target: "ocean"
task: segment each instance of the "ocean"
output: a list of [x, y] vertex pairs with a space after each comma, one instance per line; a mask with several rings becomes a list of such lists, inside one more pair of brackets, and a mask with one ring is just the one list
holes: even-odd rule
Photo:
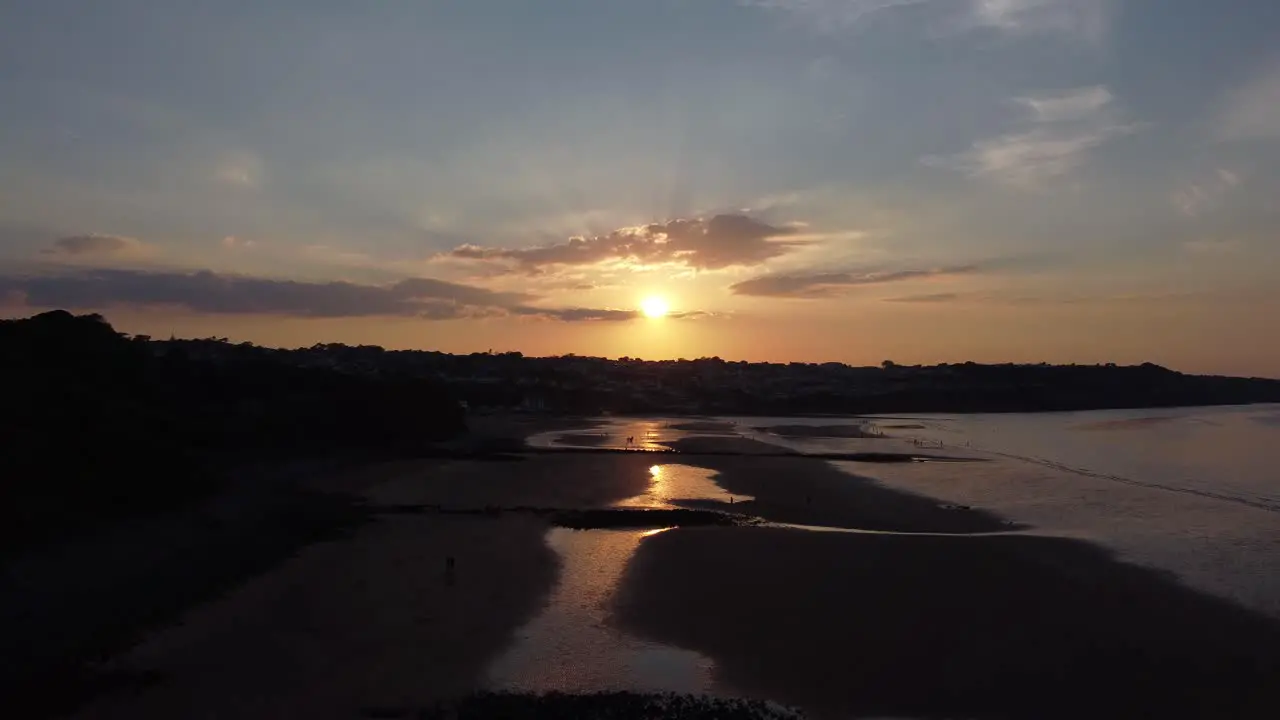
[[[592, 445], [656, 449], [673, 440], [690, 435], [735, 434], [804, 453], [913, 452], [969, 457], [982, 462], [962, 463], [925, 462], [898, 464], [834, 462], [844, 473], [946, 503], [988, 510], [1028, 527], [1025, 533], [1082, 539], [1110, 549], [1120, 561], [1166, 571], [1190, 586], [1280, 619], [1280, 405], [1018, 414], [941, 414], [831, 418], [724, 417], [720, 418], [601, 418], [597, 427], [581, 431], [601, 435]], [[782, 437], [760, 429], [784, 425], [861, 424], [886, 436], [873, 439]], [[564, 447], [558, 440], [574, 431], [535, 435], [531, 444]], [[676, 429], [691, 422], [726, 423], [694, 430]]]

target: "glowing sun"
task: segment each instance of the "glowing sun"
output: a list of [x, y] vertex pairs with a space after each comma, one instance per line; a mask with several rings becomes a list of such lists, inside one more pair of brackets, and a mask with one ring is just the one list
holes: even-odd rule
[[666, 316], [669, 312], [669, 304], [662, 298], [654, 296], [644, 299], [641, 303], [640, 308], [643, 314], [649, 318], [660, 318]]

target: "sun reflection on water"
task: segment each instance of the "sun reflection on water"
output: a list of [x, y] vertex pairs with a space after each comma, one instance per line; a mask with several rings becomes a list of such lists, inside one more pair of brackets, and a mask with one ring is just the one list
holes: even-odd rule
[[520, 692], [562, 692], [579, 693], [618, 690], [657, 692], [705, 693], [714, 691], [711, 660], [694, 652], [630, 636], [613, 626], [610, 620], [611, 607], [624, 571], [643, 538], [670, 528], [663, 528], [644, 532], [609, 530], [575, 530], [556, 528], [548, 531], [547, 542], [560, 558], [559, 582], [540, 613], [517, 632], [513, 644], [487, 668], [487, 688]]
[[654, 464], [649, 469], [649, 485], [643, 494], [631, 497], [616, 504], [620, 507], [665, 508], [680, 507], [682, 503], [696, 502], [701, 503], [710, 502], [728, 504], [754, 500], [751, 496], [731, 494], [716, 482], [717, 473], [710, 469], [678, 464]]

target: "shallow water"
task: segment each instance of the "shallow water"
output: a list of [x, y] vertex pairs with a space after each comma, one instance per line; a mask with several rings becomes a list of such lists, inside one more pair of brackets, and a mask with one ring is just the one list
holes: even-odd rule
[[[698, 435], [734, 434], [728, 433], [686, 431], [672, 428], [689, 421], [673, 418], [639, 419], [635, 418], [605, 418], [596, 420], [588, 431], [556, 431], [538, 434], [527, 439], [526, 443], [533, 447], [556, 448], [579, 447], [644, 450], [670, 450], [669, 443], [680, 438]], [[574, 443], [573, 435], [592, 435], [590, 443]]]
[[1006, 415], [922, 416], [915, 420], [925, 428], [906, 431], [925, 440], [963, 447], [991, 461], [967, 468], [940, 464], [889, 466], [837, 463], [846, 473], [873, 478], [886, 485], [956, 503], [980, 507], [1032, 526], [1033, 532], [1083, 539], [1111, 548], [1123, 561], [1166, 570], [1190, 586], [1280, 618], [1280, 427], [1275, 424], [1280, 408], [1273, 405]]
[[[1007, 519], [1030, 526], [1030, 533], [1085, 539], [1115, 551], [1122, 560], [1168, 571], [1194, 587], [1280, 618], [1280, 405], [1246, 406], [1020, 414], [878, 416], [853, 418], [788, 418], [742, 417], [715, 418], [730, 423], [738, 435], [803, 453], [918, 452], [922, 445], [989, 461], [977, 464], [924, 463], [882, 464], [835, 462], [846, 473], [949, 503], [992, 511]], [[671, 426], [688, 421], [676, 418], [609, 418], [603, 431], [614, 437], [638, 436], [649, 446], [704, 433], [675, 431]], [[784, 438], [757, 429], [780, 424], [834, 425], [866, 423], [886, 433], [885, 439]], [[685, 475], [695, 483], [712, 482], [702, 470], [703, 476]], [[539, 437], [540, 444], [553, 443], [555, 432]], [[657, 500], [668, 503], [673, 493], [657, 492]]]
[[609, 691], [711, 693], [711, 660], [691, 651], [639, 640], [616, 630], [608, 624], [609, 608], [624, 568], [642, 541], [660, 531], [574, 530], [558, 528], [548, 531], [547, 542], [558, 553], [561, 562], [558, 584], [541, 612], [518, 631], [513, 645], [490, 665], [487, 684], [490, 689], [526, 692], [586, 692]]
[[898, 431], [903, 435], [946, 443], [950, 447], [968, 446], [976, 451], [1085, 476], [1250, 504], [1280, 511], [1280, 405], [1261, 405], [1056, 413], [907, 416], [922, 429]]
[[[710, 693], [712, 661], [694, 652], [633, 638], [608, 625], [609, 607], [627, 563], [643, 541], [672, 527], [642, 531], [553, 529], [548, 532], [546, 542], [560, 557], [559, 583], [540, 614], [519, 630], [515, 643], [489, 668], [489, 684], [492, 689], [532, 692], [660, 691]], [[616, 503], [618, 507], [645, 508], [675, 508], [687, 501], [729, 503], [755, 499], [744, 495], [730, 495], [714, 481], [715, 471], [685, 465], [664, 463], [650, 466], [650, 483], [643, 494]]]
[[650, 466], [650, 484], [645, 493], [616, 503], [620, 507], [665, 508], [682, 507], [685, 501], [706, 501], [723, 503], [727, 506], [736, 503], [755, 500], [752, 496], [728, 493], [713, 480], [717, 471], [678, 464], [663, 463]]

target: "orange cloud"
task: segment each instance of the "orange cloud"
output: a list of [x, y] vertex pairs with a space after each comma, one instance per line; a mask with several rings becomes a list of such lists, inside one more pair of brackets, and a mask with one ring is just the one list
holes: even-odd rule
[[[466, 319], [508, 316], [546, 319], [566, 322], [623, 321], [640, 317], [636, 310], [539, 307], [527, 304], [537, 298], [527, 293], [505, 292], [429, 278], [411, 278], [383, 286], [342, 282], [309, 282], [197, 272], [154, 272], [99, 268], [72, 273], [28, 276], [0, 276], [0, 297], [20, 297], [27, 306], [95, 310], [123, 306], [179, 308], [198, 313], [233, 315], [276, 315], [311, 318], [414, 317], [430, 320]], [[708, 315], [698, 310], [670, 315], [677, 319], [693, 319]]]
[[56, 240], [51, 247], [42, 251], [43, 255], [65, 258], [140, 258], [156, 253], [155, 248], [135, 238], [106, 234], [86, 234], [64, 237]]
[[560, 244], [520, 249], [492, 248], [465, 244], [448, 254], [454, 258], [500, 264], [515, 272], [540, 272], [550, 267], [592, 265], [613, 262], [643, 265], [677, 264], [700, 270], [716, 270], [734, 266], [753, 266], [790, 252], [810, 241], [785, 238], [796, 234], [796, 228], [773, 226], [742, 215], [718, 215], [708, 219], [681, 219], [638, 227], [621, 229], [596, 237], [574, 237]]

